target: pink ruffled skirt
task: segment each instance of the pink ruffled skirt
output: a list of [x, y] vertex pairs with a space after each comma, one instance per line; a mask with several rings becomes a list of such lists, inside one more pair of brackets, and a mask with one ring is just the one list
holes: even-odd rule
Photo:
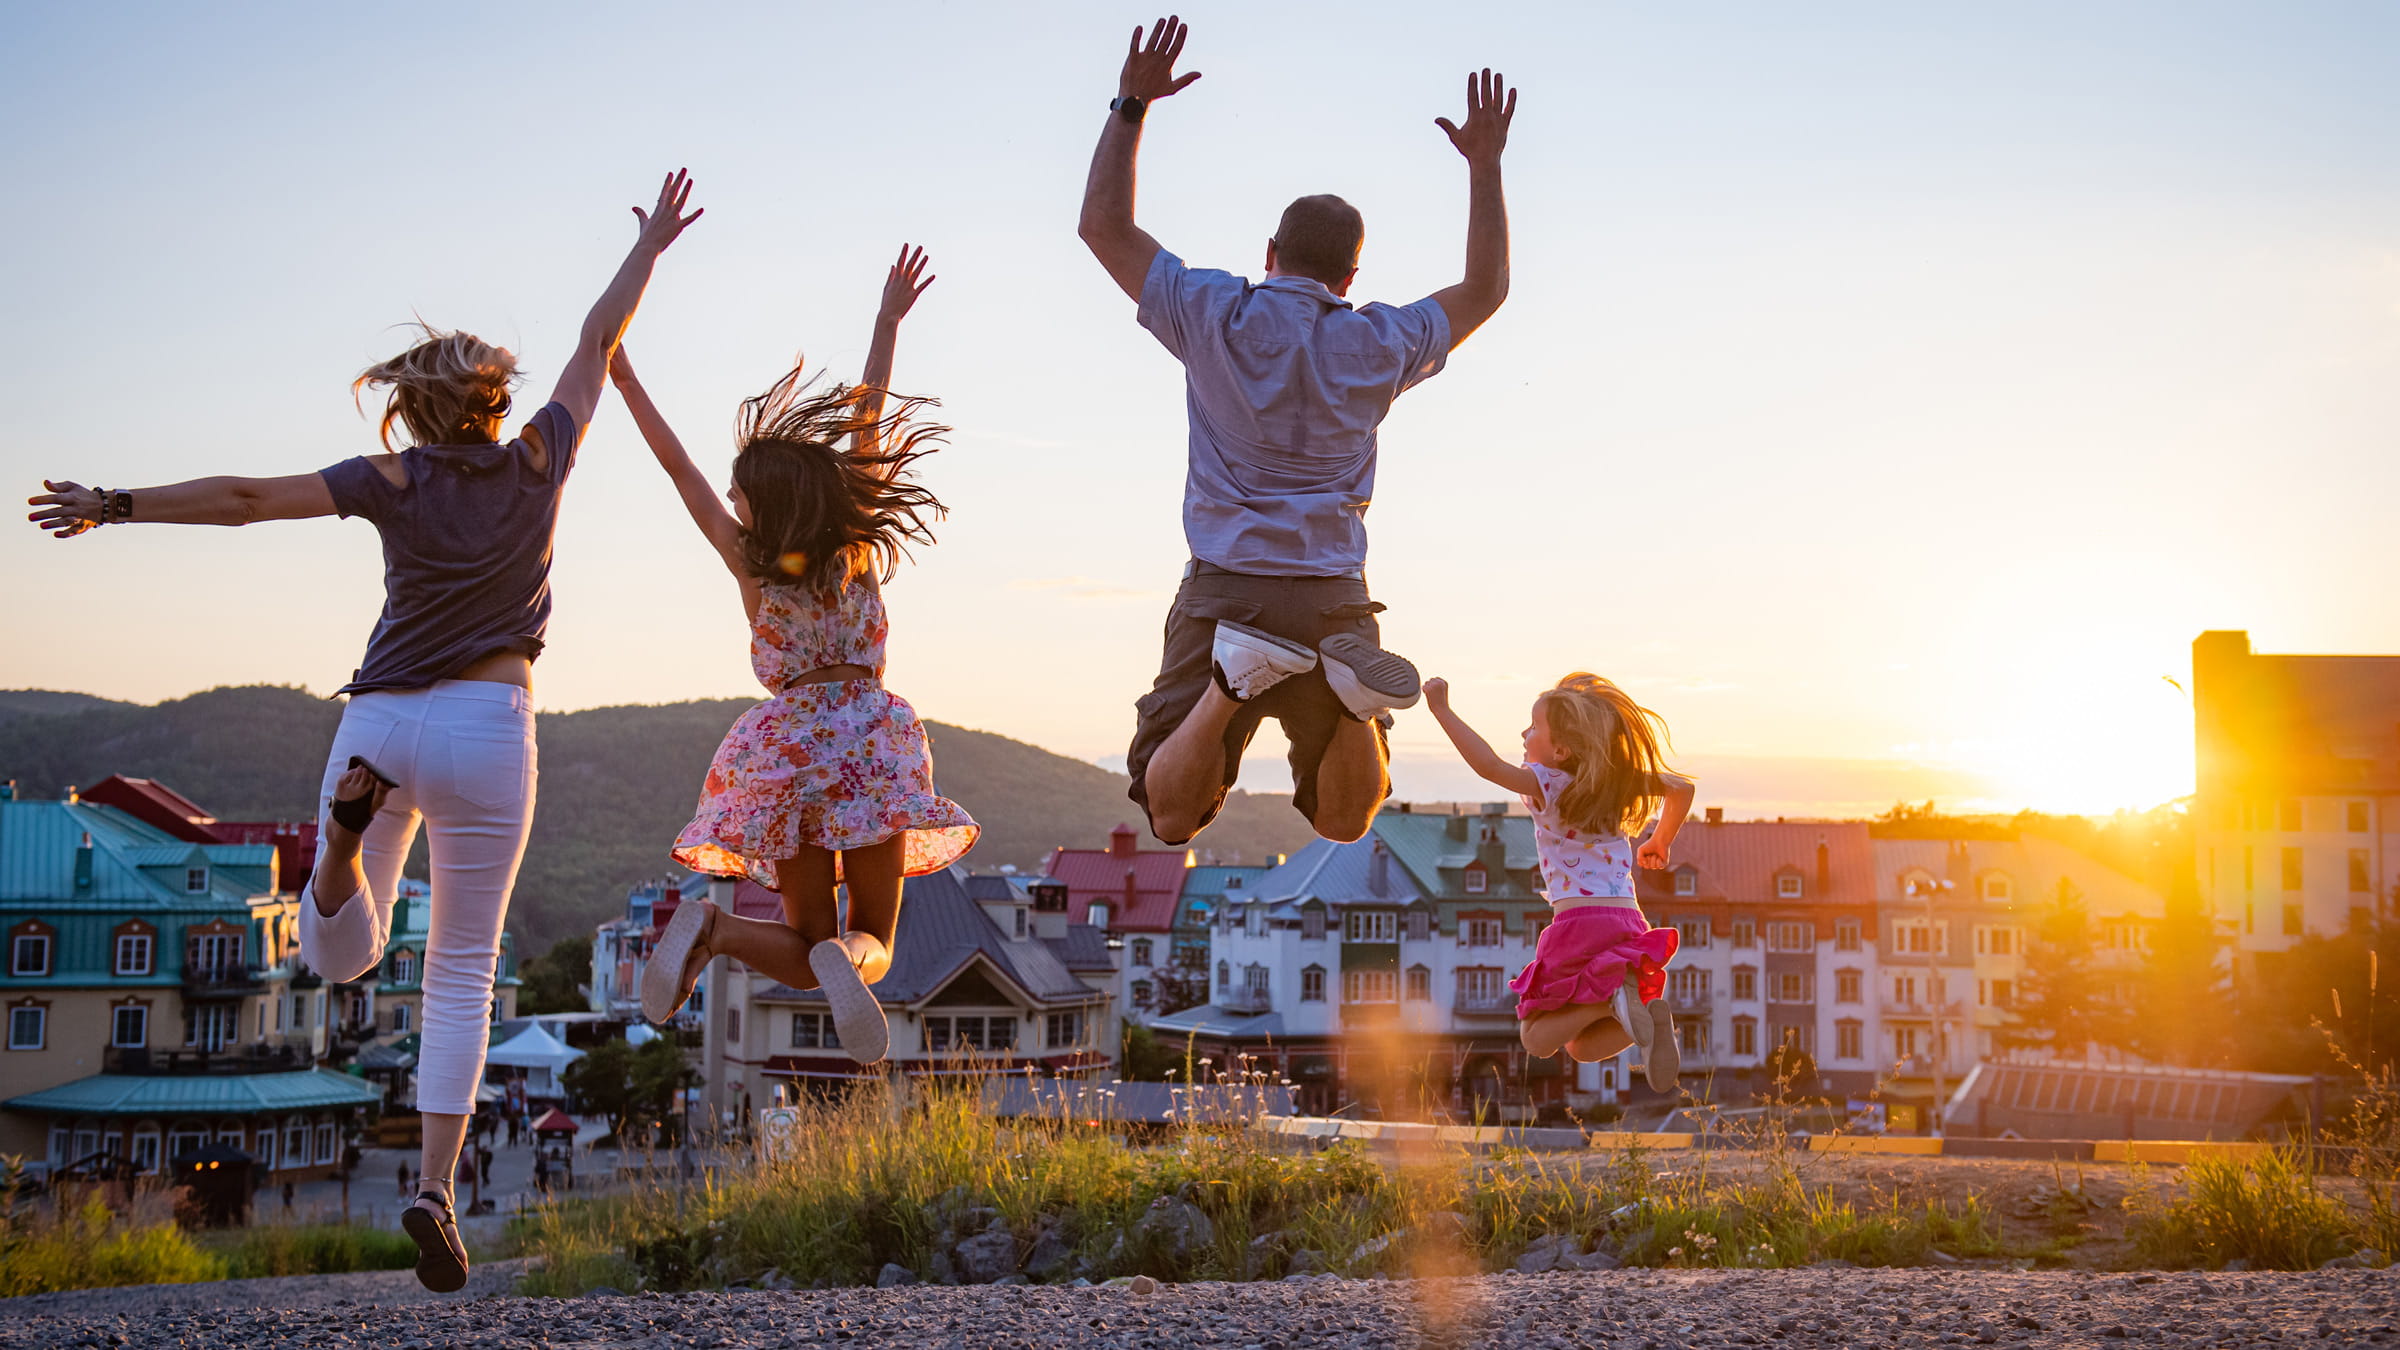
[[1651, 928], [1638, 908], [1611, 905], [1573, 907], [1561, 913], [1538, 937], [1535, 958], [1508, 986], [1517, 993], [1520, 1018], [1569, 1006], [1607, 1003], [1621, 986], [1628, 964], [1638, 967], [1637, 992], [1642, 1003], [1653, 1001], [1664, 993], [1665, 967], [1679, 948], [1679, 933], [1673, 928]]
[[934, 791], [928, 740], [913, 708], [874, 679], [797, 685], [747, 711], [728, 732], [708, 770], [695, 815], [678, 837], [672, 856], [687, 868], [714, 875], [747, 875], [770, 890], [778, 887], [773, 864], [811, 846], [838, 851], [852, 850], [905, 834], [904, 875], [915, 876], [945, 868], [971, 848], [980, 828], [963, 808]]

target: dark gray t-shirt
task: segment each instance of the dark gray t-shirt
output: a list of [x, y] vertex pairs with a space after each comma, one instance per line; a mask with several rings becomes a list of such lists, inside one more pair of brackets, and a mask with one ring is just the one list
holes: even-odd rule
[[500, 444], [413, 447], [398, 454], [406, 485], [395, 487], [367, 456], [345, 460], [321, 471], [339, 515], [373, 521], [383, 538], [387, 599], [360, 666], [341, 694], [424, 687], [453, 676], [477, 660], [500, 651], [539, 655], [552, 605], [548, 579], [558, 501], [582, 431], [561, 403], [551, 402], [529, 423], [548, 452], [546, 471], [535, 471], [523, 437]]

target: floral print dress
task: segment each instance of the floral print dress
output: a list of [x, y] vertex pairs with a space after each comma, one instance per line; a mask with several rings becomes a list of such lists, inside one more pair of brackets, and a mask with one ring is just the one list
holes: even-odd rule
[[[810, 845], [834, 851], [839, 852], [906, 835], [904, 875], [915, 876], [943, 869], [968, 852], [980, 829], [964, 808], [934, 792], [928, 740], [912, 706], [882, 687], [888, 620], [875, 577], [861, 573], [823, 597], [800, 585], [767, 585], [753, 623], [751, 654], [755, 674], [774, 696], [742, 715], [728, 732], [708, 769], [695, 815], [678, 837], [672, 856], [684, 866], [712, 875], [746, 875], [772, 890], [778, 886], [773, 865]], [[794, 684], [799, 675], [835, 665], [858, 665], [877, 672], [873, 678]]]

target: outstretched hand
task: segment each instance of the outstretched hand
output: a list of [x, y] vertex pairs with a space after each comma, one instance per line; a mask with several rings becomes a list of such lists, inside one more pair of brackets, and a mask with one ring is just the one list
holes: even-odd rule
[[937, 277], [924, 274], [928, 259], [922, 247], [904, 244], [900, 250], [898, 258], [888, 271], [879, 308], [879, 318], [895, 322], [909, 312], [916, 301]]
[[1173, 73], [1173, 67], [1183, 48], [1188, 35], [1188, 26], [1171, 14], [1154, 22], [1145, 43], [1144, 30], [1138, 25], [1133, 31], [1130, 47], [1120, 75], [1119, 94], [1152, 102], [1173, 95], [1201, 77], [1199, 72], [1188, 72], [1179, 77]]
[[1429, 709], [1447, 708], [1449, 688], [1447, 680], [1441, 677], [1430, 677], [1422, 681], [1421, 688]]
[[29, 522], [61, 539], [70, 538], [96, 527], [101, 511], [100, 492], [96, 489], [86, 488], [71, 481], [53, 481], [44, 479], [45, 493], [28, 499], [28, 505], [40, 508], [28, 515]]
[[692, 183], [687, 170], [678, 169], [666, 177], [653, 209], [647, 213], [638, 207], [631, 208], [640, 222], [639, 244], [655, 252], [662, 252], [678, 238], [683, 229], [701, 217], [704, 211], [696, 209], [686, 215], [682, 213], [691, 193]]
[[1435, 121], [1470, 164], [1497, 163], [1501, 157], [1516, 104], [1517, 90], [1507, 86], [1504, 77], [1487, 68], [1467, 77], [1468, 114], [1463, 126], [1439, 117]]
[[1637, 850], [1637, 862], [1642, 868], [1655, 870], [1667, 868], [1671, 859], [1671, 847], [1661, 842], [1654, 836], [1642, 841]]
[[630, 383], [638, 383], [638, 377], [630, 361], [627, 345], [620, 343], [609, 356], [608, 372], [613, 381], [621, 386]]

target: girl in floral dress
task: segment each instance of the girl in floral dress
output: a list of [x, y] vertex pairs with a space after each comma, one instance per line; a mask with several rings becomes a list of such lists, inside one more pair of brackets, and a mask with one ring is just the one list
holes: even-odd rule
[[[941, 870], [968, 851], [979, 829], [965, 810], [934, 792], [926, 735], [909, 703], [881, 687], [887, 623], [880, 592], [909, 540], [931, 541], [925, 518], [944, 508], [903, 472], [947, 430], [911, 420], [926, 400], [905, 398], [884, 409], [899, 322], [930, 283], [922, 250], [905, 247], [889, 273], [861, 384], [812, 390], [796, 368], [766, 393], [743, 403], [728, 511], [647, 396], [620, 346], [610, 371], [630, 411], [693, 518], [735, 577], [752, 624], [752, 667], [773, 696], [737, 719], [712, 760], [694, 817], [676, 839], [676, 861], [703, 873], [748, 875], [781, 895], [786, 924], [741, 918], [702, 900], [679, 906], [650, 954], [642, 987], [644, 1014], [662, 1023], [687, 999], [706, 961], [722, 952], [794, 988], [824, 990], [841, 1044], [859, 1063], [876, 1063], [888, 1050], [888, 1027], [870, 986], [889, 970], [904, 877]], [[848, 890], [848, 922], [839, 919], [836, 886]]]
[[[1668, 1093], [1676, 1086], [1680, 1063], [1671, 1019], [1662, 1001], [1666, 966], [1679, 946], [1676, 929], [1649, 927], [1637, 901], [1632, 867], [1666, 868], [1674, 839], [1694, 799], [1694, 781], [1665, 769], [1660, 746], [1664, 722], [1608, 680], [1578, 671], [1537, 697], [1524, 736], [1524, 761], [1511, 765], [1449, 707], [1446, 680], [1430, 679], [1423, 686], [1429, 709], [1477, 775], [1522, 796], [1531, 812], [1544, 890], [1556, 919], [1541, 932], [1533, 961], [1509, 984], [1518, 996], [1521, 1041], [1530, 1054], [1546, 1058], [1564, 1048], [1572, 1058], [1588, 1062], [1611, 1058], [1632, 1044], [1645, 1047], [1645, 1072], [1652, 1089]], [[1640, 834], [1655, 806], [1659, 819], [1646, 838]]]

